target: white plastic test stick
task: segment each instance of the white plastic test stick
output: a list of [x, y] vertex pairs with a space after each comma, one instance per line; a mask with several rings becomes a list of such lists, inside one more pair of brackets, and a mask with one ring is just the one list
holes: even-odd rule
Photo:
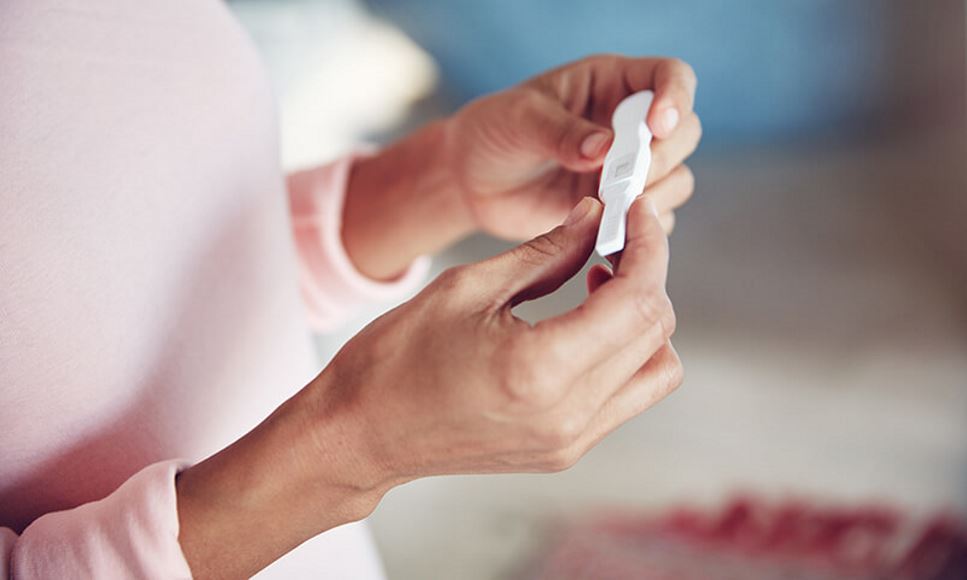
[[647, 90], [632, 94], [619, 103], [612, 116], [614, 140], [605, 158], [600, 179], [598, 196], [605, 205], [596, 243], [596, 252], [603, 257], [624, 250], [625, 243], [627, 214], [634, 200], [643, 193], [651, 161], [651, 149], [652, 134], [645, 121], [654, 97], [653, 92]]

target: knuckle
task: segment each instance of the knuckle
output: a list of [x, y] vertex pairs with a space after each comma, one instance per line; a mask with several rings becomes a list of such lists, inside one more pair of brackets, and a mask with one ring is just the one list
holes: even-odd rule
[[680, 358], [674, 350], [670, 350], [667, 362], [663, 365], [662, 370], [664, 377], [663, 383], [665, 388], [664, 394], [670, 393], [680, 387], [684, 380], [684, 367]]
[[536, 97], [539, 97], [539, 92], [532, 88], [526, 87], [519, 87], [507, 91], [503, 96], [504, 101], [500, 103], [500, 111], [503, 115], [507, 115], [515, 124], [519, 125], [527, 121], [532, 114], [532, 110], [535, 104]]
[[663, 298], [659, 314], [658, 323], [662, 332], [662, 336], [666, 339], [670, 338], [675, 332], [677, 328], [677, 316], [672, 303], [667, 294], [663, 294]]
[[674, 361], [669, 366], [667, 378], [667, 383], [672, 391], [683, 385], [685, 375], [684, 367], [680, 359], [676, 356]]
[[565, 249], [562, 243], [558, 240], [554, 230], [532, 239], [516, 248], [515, 252], [520, 260], [526, 264], [534, 266], [544, 263], [546, 259], [560, 254]]
[[650, 327], [660, 322], [662, 315], [663, 306], [661, 298], [661, 294], [657, 291], [642, 291], [634, 294], [632, 303], [634, 307], [634, 311], [643, 327]]
[[501, 386], [502, 390], [512, 403], [520, 408], [535, 411], [546, 409], [556, 403], [559, 397], [557, 385], [551, 380], [547, 365], [537, 359], [529, 345], [524, 345], [518, 340], [510, 342], [507, 353], [498, 359]]
[[670, 212], [661, 217], [661, 221], [663, 228], [665, 231], [666, 235], [670, 235], [673, 231], [675, 226], [676, 220], [675, 216], [673, 212]]
[[[649, 226], [645, 228], [635, 228], [627, 234], [626, 251], [629, 249], [644, 256], [644, 261], [641, 267], [643, 271], [642, 276], [648, 276], [652, 282], [645, 282], [646, 287], [635, 291], [644, 293], [664, 291], [662, 287], [658, 284], [657, 280], [664, 280], [667, 276], [669, 260], [669, 249], [667, 237], [663, 231]], [[644, 212], [644, 208], [637, 211]], [[638, 219], [647, 219], [640, 216]]]
[[576, 443], [585, 430], [586, 422], [584, 418], [572, 413], [556, 417], [542, 426], [538, 430], [538, 439], [543, 447], [553, 452], [569, 448]]
[[697, 114], [693, 114], [696, 138], [696, 142], [700, 141], [703, 135], [703, 130], [704, 132], [703, 125], [701, 119]]
[[602, 52], [603, 53], [596, 53], [588, 56], [583, 59], [586, 63], [593, 65], [612, 65], [618, 63], [622, 58], [619, 54]]
[[633, 302], [635, 311], [643, 328], [658, 327], [663, 337], [668, 338], [674, 334], [677, 324], [677, 318], [671, 301], [664, 291], [656, 290], [649, 292], [640, 292], [635, 294]]
[[683, 60], [678, 61], [682, 64], [685, 75], [687, 80], [692, 87], [697, 87], [698, 83], [698, 78], [697, 74], [691, 64]]
[[471, 272], [469, 267], [464, 265], [451, 267], [445, 270], [437, 277], [436, 282], [443, 290], [455, 292], [462, 292], [470, 283]]
[[544, 471], [552, 473], [561, 472], [571, 468], [575, 465], [580, 458], [581, 454], [569, 448], [557, 450], [547, 455], [543, 464]]
[[690, 84], [694, 85], [697, 84], [697, 76], [692, 66], [684, 60], [680, 58], [671, 58], [668, 60], [669, 66], [675, 70], [677, 74], [681, 75], [684, 80]]
[[696, 183], [695, 175], [691, 168], [686, 164], [681, 165], [679, 170], [683, 188], [687, 193], [687, 197], [690, 197], [694, 191]]
[[445, 271], [434, 282], [434, 292], [431, 293], [428, 306], [442, 309], [442, 311], [453, 313], [461, 312], [468, 315], [467, 307], [477, 308], [480, 297], [479, 281], [474, 271], [468, 266], [459, 266]]
[[448, 312], [466, 311], [467, 307], [478, 308], [486, 298], [481, 292], [481, 278], [486, 275], [486, 263], [481, 263], [450, 267], [439, 274], [432, 284], [433, 291], [429, 297], [429, 303]]

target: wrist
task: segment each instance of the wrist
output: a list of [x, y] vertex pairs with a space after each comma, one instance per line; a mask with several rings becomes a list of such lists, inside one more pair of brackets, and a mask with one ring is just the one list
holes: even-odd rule
[[454, 182], [446, 156], [445, 121], [436, 121], [371, 157], [361, 158], [354, 163], [350, 173], [343, 213], [342, 239], [347, 252], [356, 267], [364, 274], [375, 279], [390, 279], [397, 275], [417, 257], [435, 253], [473, 232], [475, 223]]
[[284, 404], [252, 431], [222, 451], [180, 474], [176, 483], [182, 549], [196, 577], [251, 575], [311, 537], [337, 526], [362, 519], [369, 515], [391, 485], [378, 469], [365, 463], [357, 452], [360, 445], [350, 439], [360, 431], [345, 413], [313, 405], [310, 389], [305, 389]]
[[297, 409], [299, 418], [293, 421], [305, 435], [304, 442], [308, 454], [318, 459], [314, 464], [321, 473], [316, 473], [312, 479], [326, 481], [332, 486], [346, 490], [365, 517], [391, 488], [405, 482], [383, 455], [384, 446], [372, 421], [367, 418], [365, 403], [355, 398], [353, 391], [331, 364], [291, 401]]

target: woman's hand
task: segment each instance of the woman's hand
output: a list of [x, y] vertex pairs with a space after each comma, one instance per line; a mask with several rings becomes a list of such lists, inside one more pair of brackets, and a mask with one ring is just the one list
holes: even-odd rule
[[447, 127], [448, 166], [478, 228], [507, 239], [525, 239], [559, 224], [579, 198], [596, 195], [598, 173], [613, 137], [609, 118], [617, 105], [628, 94], [647, 89], [655, 90], [655, 100], [646, 120], [656, 138], [646, 192], [659, 209], [667, 232], [673, 227], [673, 210], [688, 200], [694, 187], [692, 173], [683, 162], [696, 148], [702, 132], [699, 119], [692, 109], [697, 80], [690, 66], [676, 59], [635, 58], [607, 55], [590, 57], [543, 74], [513, 88], [480, 99], [467, 105], [452, 118]]
[[669, 341], [676, 322], [665, 288], [668, 259], [667, 241], [653, 205], [647, 200], [636, 201], [629, 214], [627, 244], [614, 275], [602, 265], [588, 273], [589, 298], [575, 309], [532, 326], [512, 315], [513, 306], [553, 291], [580, 270], [591, 252], [601, 214], [601, 203], [587, 197], [575, 208], [564, 225], [490, 260], [446, 271], [415, 298], [374, 321], [348, 343], [321, 374], [250, 433], [221, 452], [180, 474], [177, 484], [181, 545], [196, 578], [249, 576], [315, 534], [368, 515], [391, 487], [416, 478], [435, 474], [555, 471], [567, 468], [610, 431], [660, 400], [682, 382], [682, 366]]
[[692, 173], [683, 162], [697, 147], [702, 128], [692, 108], [696, 79], [689, 65], [674, 59], [595, 56], [555, 69], [518, 86], [474, 101], [450, 118], [433, 123], [370, 158], [357, 161], [352, 171], [344, 214], [343, 237], [349, 255], [361, 272], [379, 280], [395, 276], [418, 255], [435, 253], [469, 233], [481, 230], [506, 239], [525, 239], [556, 226], [581, 197], [596, 195], [598, 174], [611, 140], [610, 116], [620, 100], [633, 92], [651, 88], [657, 94], [647, 120], [656, 138], [646, 194], [658, 208], [663, 226], [669, 232], [674, 224], [674, 210], [689, 198], [694, 188]]
[[608, 432], [662, 398], [681, 382], [681, 365], [668, 340], [675, 328], [674, 314], [665, 290], [668, 255], [666, 236], [648, 201], [638, 201], [630, 211], [627, 247], [614, 275], [598, 269], [589, 278], [590, 297], [576, 309], [532, 326], [512, 315], [514, 305], [552, 292], [581, 268], [591, 252], [601, 212], [601, 203], [587, 197], [571, 212], [567, 224], [488, 261], [448, 270], [411, 301], [381, 317], [351, 339], [310, 389], [315, 389], [322, 410], [337, 404], [351, 410], [367, 444], [357, 448], [380, 475], [369, 479], [396, 482], [433, 474], [556, 471], [570, 466]]

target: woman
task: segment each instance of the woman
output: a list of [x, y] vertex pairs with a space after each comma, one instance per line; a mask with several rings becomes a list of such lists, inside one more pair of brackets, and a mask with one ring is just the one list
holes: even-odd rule
[[[695, 79], [690, 67], [676, 60], [592, 56], [473, 103], [374, 155], [351, 157], [283, 179], [279, 166], [272, 98], [256, 54], [222, 3], [211, 0], [175, 0], [147, 5], [122, 1], [12, 0], [0, 6], [0, 454], [0, 569], [5, 577], [240, 577], [253, 574], [292, 551], [269, 570], [287, 576], [309, 569], [314, 577], [380, 578], [380, 566], [364, 529], [358, 525], [392, 486], [431, 474], [563, 470], [617, 425], [651, 405], [680, 383], [681, 366], [668, 341], [675, 319], [664, 289], [672, 211], [692, 194], [692, 177], [683, 161], [697, 145], [701, 129], [692, 108]], [[607, 120], [615, 104], [628, 93], [650, 87], [657, 95], [647, 120], [656, 136], [648, 198], [632, 208], [626, 251], [615, 273], [598, 266], [588, 277], [589, 298], [577, 309], [531, 327], [510, 314], [512, 305], [551, 292], [577, 272], [589, 256], [602, 207], [593, 197], [597, 173], [611, 138]], [[309, 322], [321, 330], [333, 327], [359, 304], [391, 297], [417, 284], [427, 267], [425, 258], [475, 230], [523, 240], [551, 230], [498, 257], [447, 271], [413, 299], [364, 328], [320, 373], [309, 340]]]

